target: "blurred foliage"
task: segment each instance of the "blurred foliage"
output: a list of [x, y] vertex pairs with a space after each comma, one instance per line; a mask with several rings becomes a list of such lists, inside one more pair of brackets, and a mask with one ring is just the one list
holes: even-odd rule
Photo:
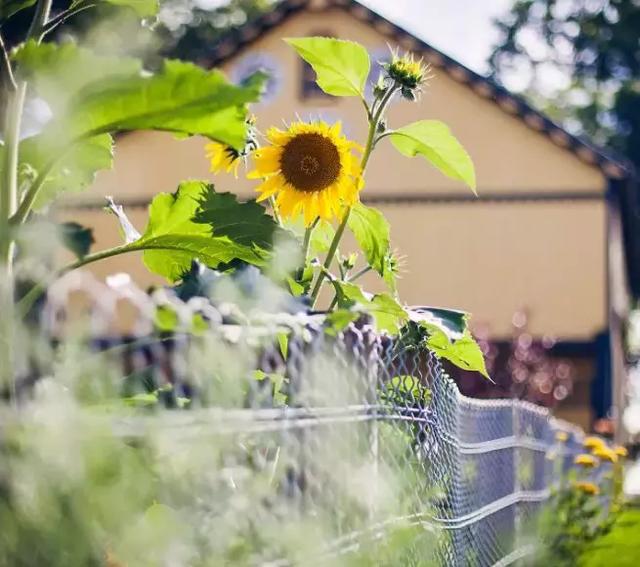
[[[503, 38], [489, 60], [496, 78], [503, 80], [516, 73], [519, 80], [529, 72], [528, 83], [523, 91], [531, 100], [554, 118], [563, 122], [574, 132], [591, 136], [595, 141], [623, 152], [636, 164], [640, 164], [640, 44], [638, 40], [640, 25], [640, 4], [635, 0], [516, 0], [508, 13], [498, 24]], [[544, 92], [543, 83], [558, 72], [571, 80], [552, 92]]]
[[[128, 15], [113, 5], [101, 3], [90, 10], [82, 11], [59, 26], [56, 33], [59, 40], [71, 36], [103, 46], [113, 52], [125, 50], [129, 55], [144, 56], [151, 62], [158, 62], [160, 56], [193, 61], [203, 61], [222, 35], [267, 12], [278, 0], [160, 0], [160, 9], [156, 18], [149, 19], [145, 28], [140, 30], [138, 15], [131, 9]], [[13, 45], [23, 37], [30, 24], [34, 7], [18, 13], [2, 26], [6, 43]], [[70, 0], [53, 0], [52, 11], [54, 16], [67, 8], [71, 4]]]
[[[640, 556], [640, 540], [637, 535], [640, 531], [640, 508], [629, 508], [620, 514], [609, 533], [591, 543], [582, 555], [578, 564], [585, 567], [594, 567], [604, 565], [615, 565], [619, 567], [628, 567], [636, 565]], [[615, 557], [615, 562], [611, 559]]]

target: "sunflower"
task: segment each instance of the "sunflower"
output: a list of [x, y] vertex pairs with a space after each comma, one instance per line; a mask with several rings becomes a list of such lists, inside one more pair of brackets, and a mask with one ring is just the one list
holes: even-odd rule
[[595, 467], [598, 463], [597, 459], [593, 456], [588, 454], [581, 454], [576, 456], [574, 460], [574, 464], [582, 466], [586, 468], [590, 468]]
[[229, 172], [233, 171], [235, 177], [237, 178], [238, 167], [240, 163], [241, 153], [230, 146], [217, 142], [211, 142], [205, 145], [206, 156], [211, 162], [211, 171], [215, 173], [222, 171]]
[[608, 462], [614, 463], [618, 461], [618, 456], [615, 451], [605, 446], [604, 446], [593, 449], [593, 455], [603, 460], [610, 461]]
[[615, 448], [614, 446], [614, 451], [618, 457], [625, 458], [628, 456], [628, 452], [626, 448], [623, 446], [616, 446]]
[[317, 217], [329, 221], [341, 215], [345, 207], [351, 206], [357, 201], [359, 191], [362, 186], [360, 165], [352, 150], [360, 147], [340, 133], [340, 122], [330, 126], [323, 122], [294, 122], [284, 131], [272, 127], [266, 134], [271, 145], [255, 150], [255, 170], [249, 173], [249, 178], [264, 178], [256, 190], [261, 194], [256, 200], [261, 201], [275, 195], [278, 212], [284, 217], [290, 218], [303, 213], [305, 226], [311, 225]]
[[594, 436], [590, 436], [585, 438], [583, 442], [583, 446], [588, 449], [593, 450], [604, 446], [604, 442], [601, 438]]
[[590, 495], [599, 495], [600, 491], [599, 487], [595, 484], [591, 482], [583, 481], [579, 481], [574, 483], [574, 487], [578, 490], [585, 494]]

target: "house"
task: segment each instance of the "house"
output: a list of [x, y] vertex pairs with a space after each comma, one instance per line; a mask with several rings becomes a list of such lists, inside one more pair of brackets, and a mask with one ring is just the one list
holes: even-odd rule
[[[259, 130], [301, 117], [319, 117], [329, 121], [341, 120], [348, 137], [363, 141], [366, 131], [359, 100], [327, 97], [315, 86], [313, 73], [281, 38], [323, 34], [357, 41], [366, 46], [376, 61], [387, 58], [390, 44], [430, 62], [434, 76], [417, 104], [397, 100], [388, 112], [391, 126], [425, 118], [443, 120], [467, 149], [476, 164], [479, 197], [474, 197], [464, 186], [441, 175], [422, 160], [403, 158], [389, 144], [380, 144], [370, 163], [362, 199], [383, 211], [391, 223], [393, 244], [407, 259], [407, 270], [399, 284], [400, 297], [409, 305], [439, 305], [468, 310], [476, 321], [487, 324], [494, 339], [509, 339], [513, 313], [525, 305], [531, 316], [529, 331], [533, 337], [555, 336], [560, 355], [576, 360], [576, 393], [563, 405], [561, 414], [588, 427], [590, 381], [598, 374], [599, 385], [621, 384], [623, 365], [621, 332], [631, 292], [640, 290], [640, 277], [632, 259], [637, 256], [634, 216], [629, 213], [634, 177], [625, 161], [575, 137], [496, 84], [475, 73], [353, 0], [284, 0], [262, 17], [239, 27], [211, 49], [201, 66], [221, 66], [235, 82], [261, 67], [272, 75], [263, 101], [254, 107]], [[186, 178], [210, 178], [219, 190], [232, 190], [251, 198], [255, 182], [211, 173], [204, 152], [204, 139], [194, 138], [180, 141], [165, 133], [143, 132], [121, 135], [117, 141], [114, 170], [100, 174], [93, 188], [67, 203], [65, 215], [94, 228], [98, 249], [120, 242], [114, 219], [101, 210], [107, 194], [124, 206], [134, 224], [143, 229], [146, 222], [146, 205], [158, 191], [174, 191], [179, 181]], [[93, 266], [99, 277], [127, 269], [141, 285], [161, 282], [147, 273], [138, 256], [115, 257]], [[622, 395], [616, 385], [614, 400]]]

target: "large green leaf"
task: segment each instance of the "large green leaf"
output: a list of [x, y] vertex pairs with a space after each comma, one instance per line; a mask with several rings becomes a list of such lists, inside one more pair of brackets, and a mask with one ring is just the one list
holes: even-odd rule
[[58, 46], [31, 44], [16, 55], [22, 74], [32, 78], [39, 93], [58, 110], [55, 120], [49, 123], [41, 136], [50, 148], [59, 148], [71, 142], [103, 133], [144, 129], [164, 130], [183, 135], [202, 135], [238, 148], [244, 147], [246, 132], [246, 103], [257, 101], [266, 77], [257, 73], [242, 86], [231, 85], [222, 73], [216, 70], [209, 71], [190, 63], [168, 60], [157, 73], [141, 73], [138, 61], [125, 59], [120, 63], [113, 58], [99, 55], [74, 45]]
[[303, 38], [291, 38], [285, 39], [307, 63], [311, 65], [317, 76], [317, 83], [324, 92], [336, 96], [363, 96], [370, 69], [370, 60], [367, 50], [361, 45], [355, 42], [323, 37], [307, 37]]
[[411, 157], [419, 155], [423, 157], [444, 174], [454, 179], [464, 182], [475, 194], [476, 186], [475, 169], [470, 156], [444, 123], [434, 120], [422, 120], [397, 129], [391, 136], [391, 141], [398, 151], [404, 155]]
[[51, 107], [55, 114], [66, 114], [72, 101], [82, 89], [97, 81], [134, 79], [140, 76], [142, 69], [141, 61], [128, 57], [117, 57], [97, 54], [72, 42], [58, 44], [50, 43], [39, 43], [31, 39], [12, 54], [12, 58], [17, 64], [18, 73], [21, 78], [28, 80]]
[[[273, 237], [278, 227], [271, 217], [264, 215], [259, 219], [255, 213], [255, 203], [240, 203], [228, 194], [216, 194], [212, 185], [199, 181], [188, 181], [181, 184], [175, 194], [161, 193], [154, 198], [149, 208], [149, 222], [141, 238], [126, 246], [130, 250], [144, 250], [143, 259], [148, 269], [173, 281], [181, 279], [191, 266], [192, 260], [198, 260], [212, 268], [237, 259], [256, 265], [263, 265], [268, 255], [268, 233]], [[220, 234], [214, 219], [218, 219], [221, 208], [234, 217], [243, 217], [245, 212], [255, 221], [253, 238], [248, 226], [242, 233], [234, 233], [224, 223], [220, 223]]]
[[[113, 161], [113, 142], [110, 134], [102, 134], [74, 144], [70, 149], [54, 166], [43, 185], [34, 204], [36, 210], [41, 208], [50, 202], [59, 194], [66, 191], [80, 191], [86, 188], [94, 181], [96, 172], [103, 169], [111, 169]], [[21, 176], [23, 180], [31, 179], [46, 165], [49, 158], [38, 137], [25, 139], [20, 145]]]
[[254, 201], [249, 201], [239, 204], [235, 195], [228, 193], [218, 193], [212, 190], [204, 191], [198, 203], [198, 209], [194, 218], [194, 222], [209, 225], [214, 236], [219, 237], [225, 236], [235, 243], [258, 250], [268, 250], [273, 244], [274, 235], [277, 230], [277, 225], [266, 212], [265, 208]]
[[9, 18], [14, 14], [24, 9], [34, 5], [36, 2], [36, 0], [0, 0], [0, 21], [3, 21]]
[[384, 293], [371, 296], [366, 295], [358, 285], [334, 280], [333, 283], [338, 299], [338, 306], [343, 309], [348, 308], [353, 308], [360, 309], [372, 316], [379, 330], [384, 330], [392, 334], [397, 334], [401, 326], [407, 321], [409, 316], [404, 308], [392, 297], [388, 294]]
[[382, 213], [373, 207], [368, 207], [359, 203], [352, 208], [348, 223], [349, 227], [353, 233], [360, 247], [363, 251], [370, 266], [377, 271], [380, 275], [384, 275], [387, 263], [386, 260], [390, 251], [390, 230], [389, 225]]

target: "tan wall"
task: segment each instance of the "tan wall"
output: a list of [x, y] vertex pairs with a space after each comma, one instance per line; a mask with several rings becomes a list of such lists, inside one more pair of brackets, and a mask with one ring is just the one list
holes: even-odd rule
[[[385, 205], [381, 207], [391, 222], [394, 245], [409, 258], [409, 269], [400, 286], [403, 300], [411, 304], [435, 304], [470, 309], [478, 319], [489, 322], [497, 336], [507, 332], [512, 313], [525, 303], [531, 310], [533, 332], [585, 339], [605, 325], [604, 208], [603, 202], [520, 202], [431, 205]], [[389, 116], [391, 126], [431, 117], [445, 121], [469, 151], [476, 165], [479, 192], [603, 191], [605, 183], [601, 173], [469, 89], [436, 69], [435, 76], [418, 104], [394, 103]], [[341, 118], [349, 135], [362, 142], [366, 130], [359, 101], [352, 99], [300, 101], [300, 60], [280, 38], [324, 32], [359, 41], [376, 53], [386, 48], [386, 38], [344, 12], [297, 15], [249, 47], [279, 62], [281, 83], [275, 100], [255, 108], [260, 129], [297, 118], [322, 115], [332, 119]], [[211, 176], [200, 138], [178, 141], [166, 134], [145, 132], [120, 136], [117, 144], [115, 169], [100, 175], [94, 187], [78, 198], [98, 202], [105, 193], [122, 200], [148, 198], [160, 191], [173, 191], [182, 178], [214, 179], [219, 189], [251, 195], [255, 184], [226, 175]], [[436, 193], [467, 194], [467, 189], [437, 172], [422, 160], [404, 158], [384, 142], [374, 155], [368, 172], [364, 196], [399, 193]], [[117, 269], [133, 271], [139, 282], [152, 281], [135, 258], [116, 259], [95, 268], [102, 275]], [[98, 248], [113, 240], [115, 221], [107, 216], [97, 229]], [[73, 213], [75, 220], [96, 226], [97, 214]], [[247, 52], [224, 65], [229, 72]], [[136, 224], [143, 229], [145, 219], [136, 211]]]

